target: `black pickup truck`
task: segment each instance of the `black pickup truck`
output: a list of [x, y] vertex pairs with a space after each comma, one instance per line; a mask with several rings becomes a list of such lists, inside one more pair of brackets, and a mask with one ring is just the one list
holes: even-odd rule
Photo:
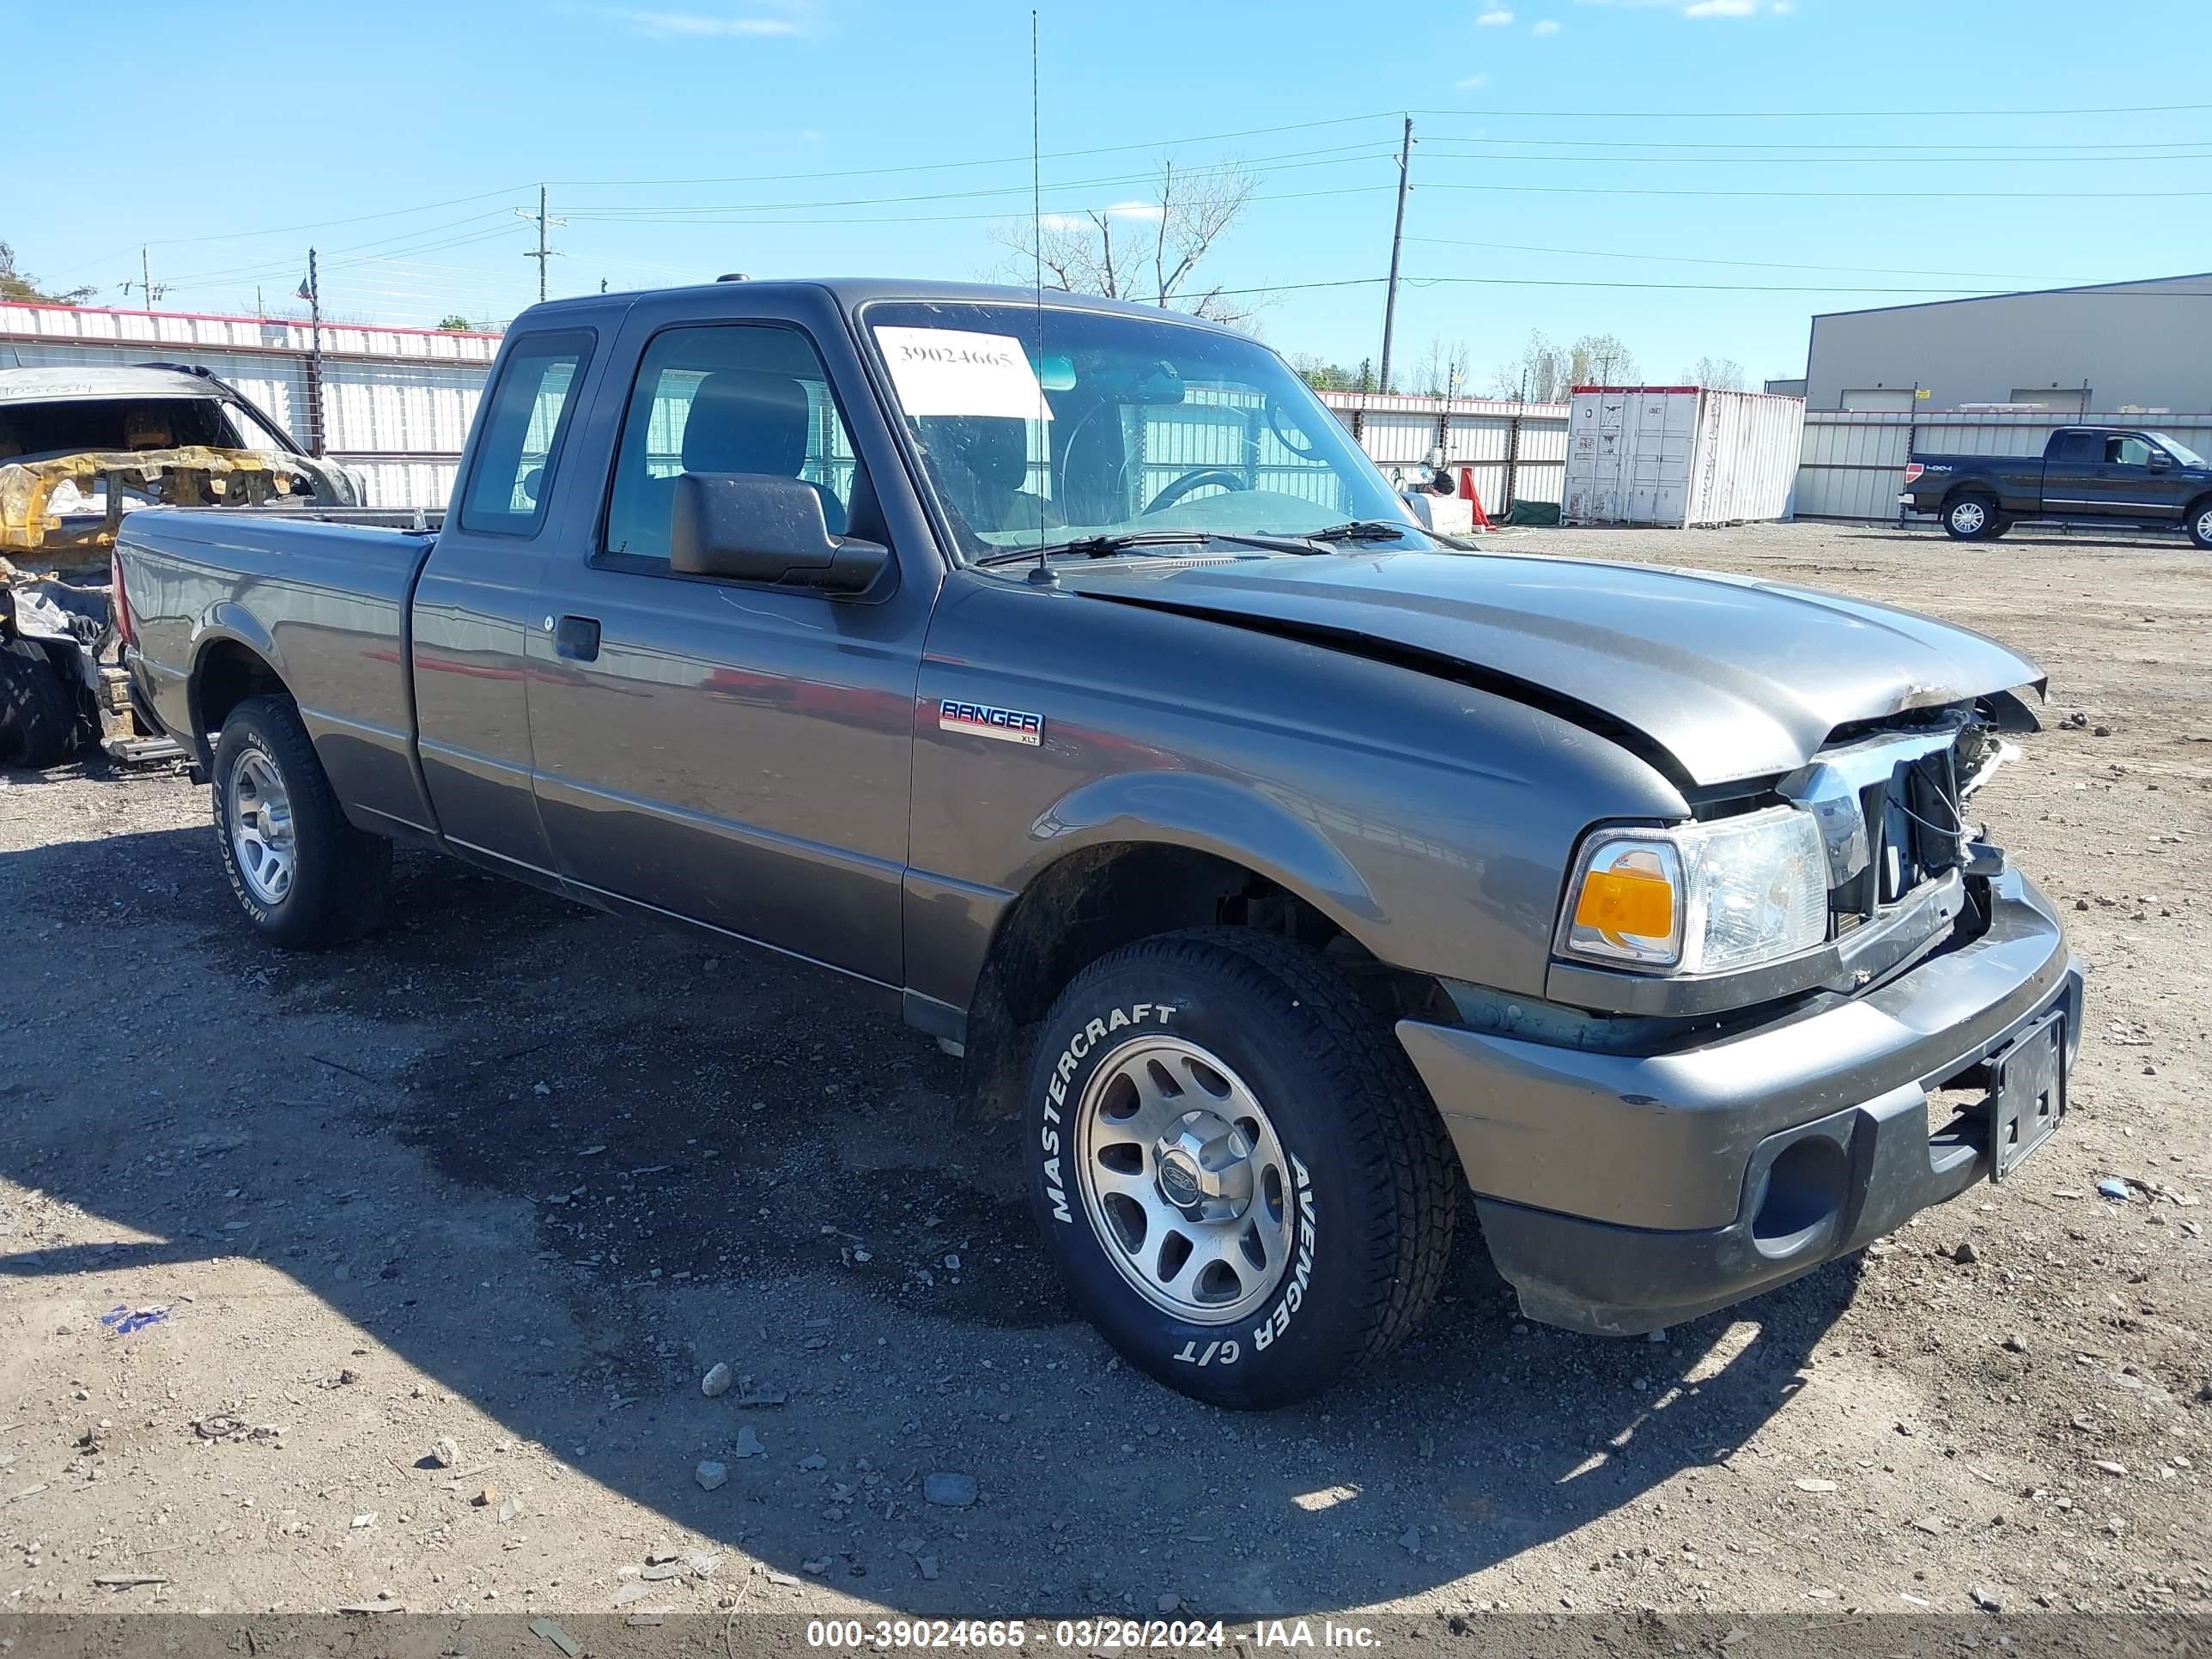
[[2021, 521], [2041, 519], [2165, 527], [2180, 524], [2199, 548], [2212, 550], [2212, 463], [2170, 436], [2154, 430], [2106, 427], [2075, 427], [2053, 432], [2041, 457], [1915, 453], [1907, 465], [1899, 505], [1906, 511], [1938, 515], [1949, 536], [1962, 540], [1994, 539]]

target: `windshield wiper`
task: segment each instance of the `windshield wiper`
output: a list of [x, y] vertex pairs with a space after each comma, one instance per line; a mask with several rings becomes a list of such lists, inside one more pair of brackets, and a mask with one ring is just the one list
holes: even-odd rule
[[1310, 539], [1325, 542], [1348, 542], [1396, 540], [1419, 527], [1409, 523], [1395, 523], [1386, 520], [1364, 520], [1346, 522], [1304, 533]]
[[1081, 556], [1100, 559], [1139, 547], [1223, 543], [1273, 551], [1310, 556], [1322, 550], [1303, 538], [1277, 538], [1213, 531], [1162, 531], [1102, 533], [1026, 548], [1006, 550], [974, 562], [980, 566], [995, 566], [1035, 560], [1040, 557]]

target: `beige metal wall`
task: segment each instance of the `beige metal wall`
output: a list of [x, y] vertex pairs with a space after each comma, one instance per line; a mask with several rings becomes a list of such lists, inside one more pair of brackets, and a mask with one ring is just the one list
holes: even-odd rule
[[2212, 408], [2212, 275], [1824, 315], [1813, 320], [1806, 396], [1812, 410], [1871, 406], [1875, 398], [1845, 394], [1926, 391], [1921, 405], [1934, 410], [2017, 401], [2015, 394], [2031, 391], [2056, 414], [2078, 418], [2086, 385], [2091, 410], [2135, 408], [2194, 410]]

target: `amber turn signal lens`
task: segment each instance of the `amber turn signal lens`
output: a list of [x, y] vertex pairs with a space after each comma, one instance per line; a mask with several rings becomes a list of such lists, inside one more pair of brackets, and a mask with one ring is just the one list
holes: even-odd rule
[[1670, 938], [1674, 926], [1674, 890], [1670, 880], [1656, 869], [1638, 869], [1628, 858], [1610, 870], [1592, 870], [1585, 876], [1574, 915], [1575, 926], [1591, 929], [1616, 943], [1623, 934], [1647, 939]]

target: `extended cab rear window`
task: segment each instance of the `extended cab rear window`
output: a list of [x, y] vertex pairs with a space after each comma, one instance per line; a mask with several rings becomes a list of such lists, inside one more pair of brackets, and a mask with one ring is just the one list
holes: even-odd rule
[[588, 363], [595, 337], [586, 329], [528, 336], [511, 343], [480, 422], [482, 434], [460, 508], [460, 523], [470, 531], [521, 537], [534, 536], [541, 526], [578, 386]]

